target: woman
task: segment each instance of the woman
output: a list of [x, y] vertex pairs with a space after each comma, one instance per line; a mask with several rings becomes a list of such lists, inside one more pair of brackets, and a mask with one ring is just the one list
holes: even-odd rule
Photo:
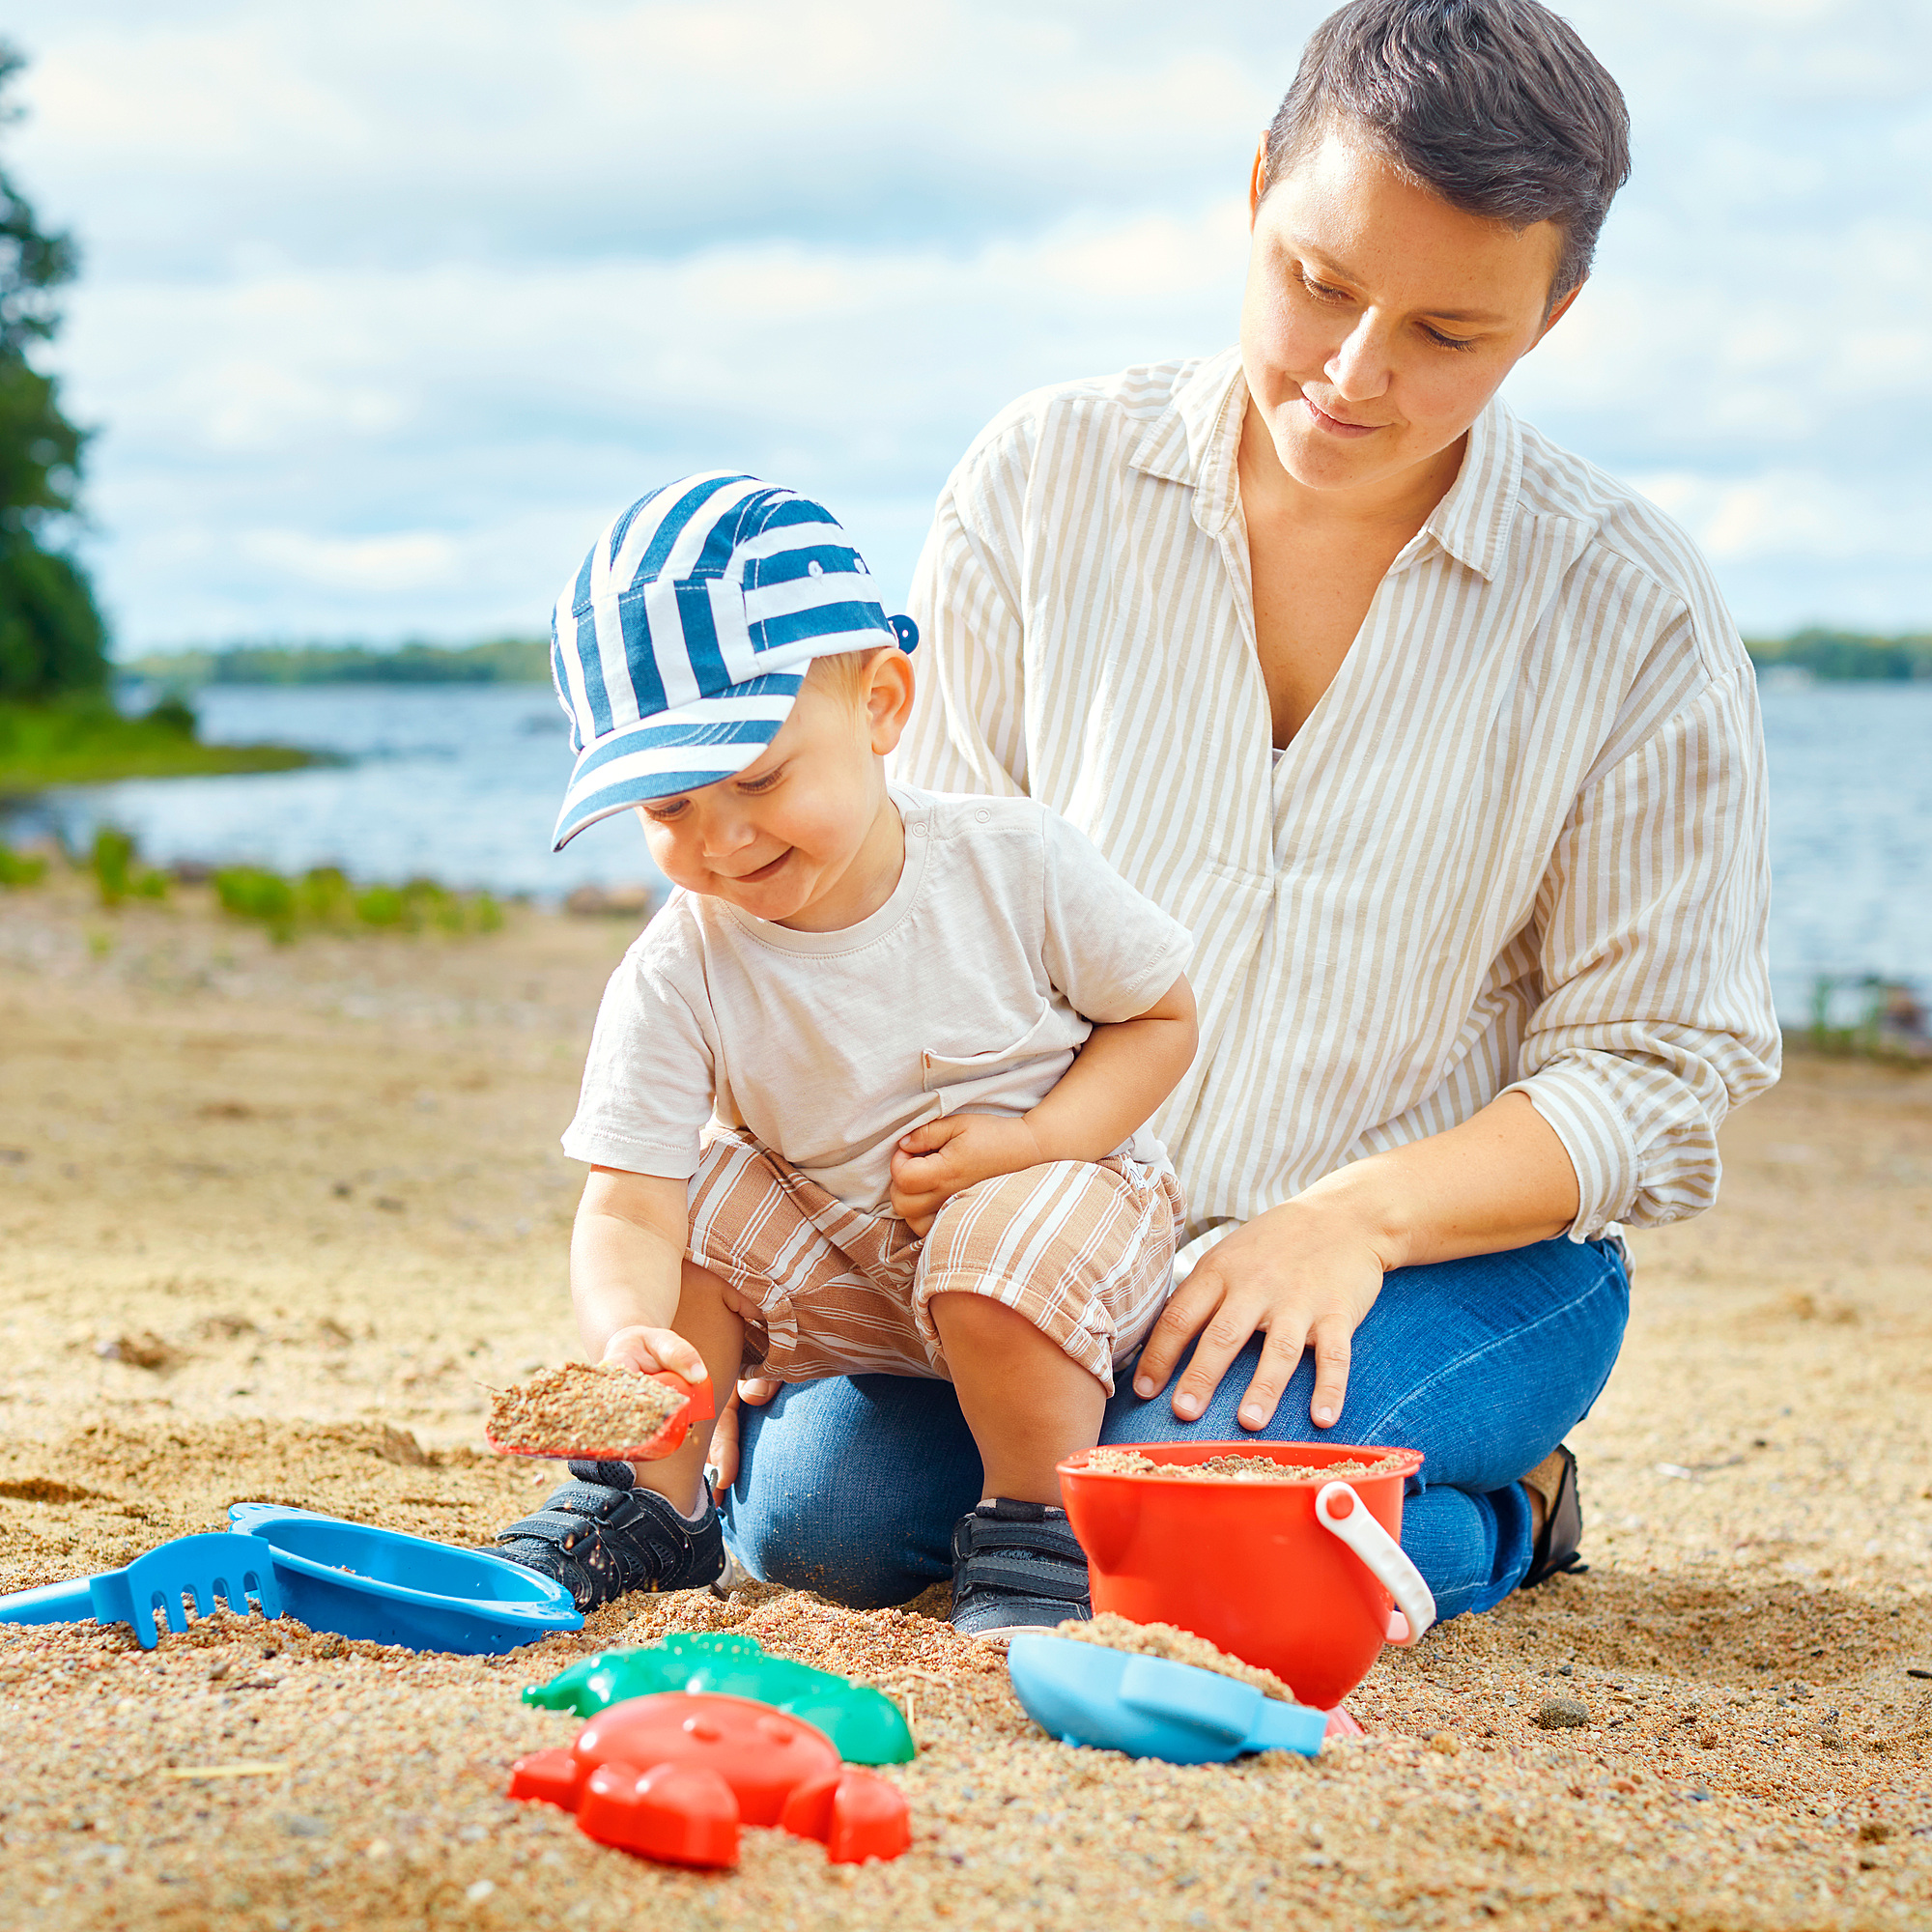
[[[1751, 666], [1700, 556], [1654, 507], [1514, 419], [1496, 390], [1577, 298], [1605, 212], [1629, 169], [1622, 96], [1570, 28], [1531, 0], [1356, 0], [1319, 28], [1254, 163], [1252, 248], [1237, 351], [1036, 392], [995, 418], [947, 484], [915, 584], [922, 696], [900, 769], [939, 789], [1030, 792], [1065, 813], [1194, 934], [1203, 1045], [1190, 1077], [1156, 1118], [1187, 1191], [1196, 1259], [1107, 1419], [1107, 1441], [1231, 1435], [1412, 1444], [1428, 1457], [1405, 1509], [1404, 1541], [1449, 1615], [1575, 1563], [1581, 1518], [1565, 1434], [1588, 1409], [1617, 1357], [1629, 1290], [1619, 1225], [1653, 1226], [1703, 1210], [1716, 1197], [1719, 1122], [1776, 1078], [1778, 1048], [1765, 968], [1765, 785]], [[746, 1417], [730, 1514], [734, 1545], [754, 1572], [861, 1602], [897, 1601], [949, 1570], [944, 1530], [980, 1492], [972, 1443], [946, 1385], [867, 1378], [793, 1386]]]

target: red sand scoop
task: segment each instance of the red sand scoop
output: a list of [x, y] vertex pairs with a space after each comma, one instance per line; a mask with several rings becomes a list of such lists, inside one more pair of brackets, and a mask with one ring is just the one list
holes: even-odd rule
[[624, 1445], [578, 1445], [566, 1450], [553, 1448], [535, 1449], [497, 1439], [486, 1430], [486, 1440], [497, 1453], [569, 1460], [639, 1462], [659, 1460], [676, 1452], [682, 1446], [691, 1424], [715, 1418], [716, 1410], [712, 1384], [708, 1377], [694, 1383], [671, 1370], [649, 1372], [650, 1378], [686, 1399], [682, 1406], [652, 1435], [639, 1443]]

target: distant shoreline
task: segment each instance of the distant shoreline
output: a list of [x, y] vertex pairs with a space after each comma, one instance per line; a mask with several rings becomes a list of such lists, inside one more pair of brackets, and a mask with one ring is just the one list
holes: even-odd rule
[[0, 801], [18, 800], [57, 786], [104, 783], [135, 779], [243, 775], [293, 770], [325, 761], [323, 754], [304, 748], [266, 743], [212, 743], [201, 740], [193, 709], [173, 697], [138, 716], [122, 715], [100, 697], [91, 701], [34, 706], [0, 702]]
[[117, 667], [117, 680], [189, 691], [210, 685], [273, 686], [357, 683], [547, 683], [551, 676], [548, 639], [504, 638], [463, 647], [410, 643], [385, 649], [368, 645], [238, 645], [217, 650], [194, 649], [147, 656]]
[[[244, 645], [152, 654], [117, 667], [117, 680], [184, 691], [211, 685], [274, 686], [358, 683], [548, 683], [551, 675], [548, 640], [540, 639], [502, 639], [461, 647], [412, 642], [388, 649], [366, 644]], [[1811, 627], [1783, 639], [1746, 640], [1759, 671], [1777, 670], [1829, 682], [1932, 681], [1932, 634], [1884, 637]]]

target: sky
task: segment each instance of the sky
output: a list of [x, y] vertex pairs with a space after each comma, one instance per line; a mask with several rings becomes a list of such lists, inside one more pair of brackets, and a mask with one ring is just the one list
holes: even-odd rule
[[[71, 229], [85, 259], [52, 352], [71, 414], [92, 427], [84, 548], [122, 653], [243, 639], [448, 639], [542, 633], [552, 599], [604, 522], [646, 489], [695, 468], [736, 467], [821, 496], [853, 532], [889, 596], [905, 586], [938, 489], [979, 427], [1027, 388], [1233, 343], [1245, 260], [1248, 162], [1322, 5], [1245, 0], [11, 0], [3, 31], [29, 59], [0, 157], [47, 223]], [[1932, 629], [1932, 9], [1919, 0], [1578, 0], [1566, 10], [1630, 99], [1635, 162], [1577, 306], [1512, 376], [1504, 394], [1539, 429], [1652, 496], [1704, 545], [1747, 636], [1820, 622], [1875, 630]]]

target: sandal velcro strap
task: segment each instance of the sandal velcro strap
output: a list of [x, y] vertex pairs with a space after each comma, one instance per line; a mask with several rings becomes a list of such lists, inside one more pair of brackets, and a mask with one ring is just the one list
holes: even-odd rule
[[[710, 1585], [724, 1573], [724, 1555], [721, 1521], [707, 1498], [702, 1518], [688, 1520], [665, 1498], [649, 1491], [580, 1480], [561, 1487], [538, 1511], [507, 1526], [497, 1536], [497, 1554], [565, 1584], [580, 1609], [586, 1611], [634, 1589], [684, 1589]], [[627, 1465], [611, 1466], [629, 1476]]]
[[1004, 1561], [996, 1554], [982, 1553], [971, 1560], [970, 1586], [977, 1590], [1003, 1590], [1067, 1603], [1086, 1603], [1091, 1595], [1087, 1565], [1059, 1561]]
[[505, 1542], [521, 1537], [570, 1539], [586, 1534], [589, 1524], [582, 1514], [544, 1510], [507, 1525], [497, 1533], [497, 1542]]
[[1064, 1518], [1058, 1522], [989, 1521], [974, 1514], [962, 1520], [961, 1528], [968, 1555], [1020, 1549], [1077, 1563], [1084, 1573], [1087, 1561]]
[[633, 1470], [627, 1463], [611, 1461], [570, 1460], [566, 1464], [569, 1473], [582, 1482], [627, 1491], [633, 1487]]

